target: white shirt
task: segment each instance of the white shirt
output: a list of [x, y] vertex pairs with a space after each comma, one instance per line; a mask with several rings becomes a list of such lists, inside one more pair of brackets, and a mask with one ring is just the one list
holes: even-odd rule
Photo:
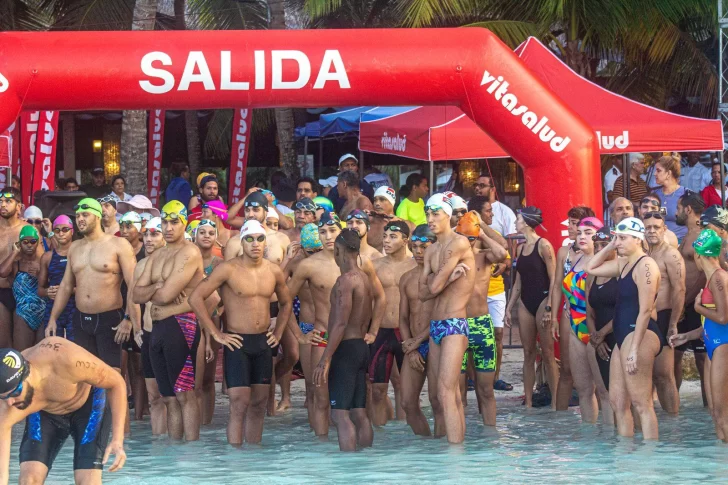
[[680, 185], [695, 192], [701, 192], [706, 186], [710, 185], [712, 181], [711, 176], [711, 169], [698, 162], [694, 167], [685, 166], [681, 170]]
[[516, 232], [515, 224], [516, 220], [516, 214], [507, 206], [497, 201], [490, 203], [494, 214], [492, 223], [490, 227], [505, 236], [517, 233]]
[[294, 211], [286, 206], [281, 204], [277, 204], [276, 207], [277, 210], [283, 215], [289, 214], [294, 212]]
[[606, 194], [614, 190], [615, 183], [617, 178], [621, 175], [621, 171], [615, 166], [614, 166], [608, 170], [604, 177], [605, 199], [608, 205], [609, 202], [607, 198]]
[[364, 177], [364, 180], [371, 186], [374, 191], [378, 188], [382, 186], [386, 186], [393, 187], [390, 177], [386, 174], [382, 173], [373, 173]]

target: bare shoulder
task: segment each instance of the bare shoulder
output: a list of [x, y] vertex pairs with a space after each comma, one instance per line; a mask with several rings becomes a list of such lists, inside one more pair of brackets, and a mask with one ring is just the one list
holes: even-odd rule
[[418, 280], [421, 273], [421, 268], [418, 266], [416, 266], [411, 269], [405, 272], [400, 279], [400, 288], [407, 288], [410, 283], [412, 279]]
[[78, 239], [80, 240], [73, 241], [70, 247], [69, 248], [69, 256], [73, 256], [77, 254], [78, 252], [83, 251], [84, 251], [88, 243], [85, 239]]
[[50, 263], [53, 253], [53, 251], [48, 251], [44, 253], [43, 254], [40, 260], [41, 264], [46, 266]]
[[178, 255], [188, 257], [193, 260], [198, 259], [202, 262], [202, 256], [200, 251], [198, 247], [193, 243], [189, 241], [185, 241], [184, 245], [179, 251]]
[[723, 270], [719, 270], [714, 273], [714, 276], [711, 281], [716, 289], [720, 292], [723, 292], [726, 287], [728, 287], [728, 272]]
[[634, 273], [644, 277], [649, 278], [655, 275], [655, 274], [659, 275], [659, 267], [656, 261], [652, 257], [647, 256], [642, 259], [635, 265], [634, 269]]
[[290, 239], [288, 235], [280, 231], [273, 233], [273, 239], [277, 241], [280, 244], [285, 246], [290, 245]]
[[390, 261], [388, 256], [383, 256], [378, 258], [372, 259], [370, 259], [372, 263], [375, 270], [375, 271], [379, 271], [389, 264], [391, 264], [391, 261]]

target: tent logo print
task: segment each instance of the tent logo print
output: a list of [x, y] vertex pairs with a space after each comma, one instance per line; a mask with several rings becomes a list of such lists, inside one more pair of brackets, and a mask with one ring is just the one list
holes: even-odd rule
[[383, 149], [401, 152], [405, 152], [407, 140], [406, 139], [407, 135], [400, 136], [398, 133], [393, 137], [388, 136], [388, 132], [384, 132], [381, 141], [381, 145]]
[[3, 73], [0, 73], [0, 93], [6, 92], [9, 87], [9, 82], [6, 77], [1, 74]]
[[538, 135], [540, 140], [545, 143], [549, 143], [551, 150], [557, 153], [562, 152], [571, 141], [569, 137], [561, 137], [555, 136], [555, 131], [547, 125], [548, 118], [544, 116], [540, 117], [526, 106], [518, 104], [518, 99], [516, 95], [508, 92], [509, 83], [501, 76], [496, 77], [485, 70], [480, 86], [488, 85], [487, 92], [495, 97], [495, 99], [501, 102], [502, 106], [515, 116], [520, 116], [522, 123], [534, 133]]
[[609, 135], [602, 135], [600, 131], [596, 131], [597, 139], [598, 140], [600, 149], [611, 149], [616, 147], [618, 149], [623, 149], [629, 146], [629, 131], [624, 130], [621, 135], [617, 136]]

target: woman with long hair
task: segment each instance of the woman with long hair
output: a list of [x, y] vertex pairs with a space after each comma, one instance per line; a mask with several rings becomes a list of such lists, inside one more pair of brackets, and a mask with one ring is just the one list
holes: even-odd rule
[[723, 241], [714, 230], [704, 229], [694, 243], [695, 255], [695, 262], [699, 269], [705, 273], [707, 284], [694, 300], [694, 309], [702, 316], [703, 326], [689, 332], [672, 336], [669, 344], [674, 347], [702, 336], [709, 359], [705, 366], [705, 385], [707, 398], [713, 419], [717, 436], [724, 442], [728, 442], [728, 345], [728, 309], [728, 273], [721, 268], [719, 259]]
[[555, 407], [555, 398], [558, 380], [558, 371], [554, 354], [554, 343], [551, 326], [550, 310], [546, 311], [550, 301], [549, 293], [556, 275], [556, 262], [553, 247], [547, 240], [538, 236], [535, 230], [543, 221], [541, 210], [531, 206], [520, 210], [516, 220], [516, 231], [526, 237], [526, 243], [519, 247], [516, 267], [517, 273], [511, 296], [505, 312], [505, 324], [511, 327], [511, 312], [516, 302], [521, 300], [518, 310], [519, 328], [524, 351], [523, 375], [526, 407], [532, 407], [532, 399], [535, 380], [536, 338], [539, 337], [548, 384], [552, 395], [552, 407]]
[[660, 157], [657, 161], [655, 167], [655, 181], [661, 187], [654, 192], [662, 202], [662, 206], [666, 208], [667, 214], [665, 222], [669, 230], [675, 234], [680, 242], [687, 233], [687, 227], [679, 225], [676, 220], [677, 204], [681, 196], [684, 195], [686, 189], [679, 185], [680, 180], [681, 166], [680, 157], [676, 155]]
[[586, 265], [594, 254], [594, 242], [592, 238], [603, 225], [596, 217], [588, 217], [583, 219], [578, 223], [576, 244], [579, 249], [579, 256], [563, 279], [562, 290], [569, 305], [568, 314], [570, 326], [568, 330], [568, 341], [569, 357], [573, 379], [579, 398], [579, 403], [583, 422], [595, 423], [598, 415], [598, 405], [595, 393], [595, 379], [589, 361], [588, 349], [590, 337], [590, 333], [586, 322], [587, 316], [586, 287], [588, 275], [585, 270]]
[[401, 199], [396, 211], [396, 215], [401, 219], [411, 221], [415, 226], [427, 223], [424, 208], [424, 198], [429, 194], [428, 180], [424, 175], [417, 173], [413, 173], [407, 177], [405, 185], [400, 188], [399, 194]]

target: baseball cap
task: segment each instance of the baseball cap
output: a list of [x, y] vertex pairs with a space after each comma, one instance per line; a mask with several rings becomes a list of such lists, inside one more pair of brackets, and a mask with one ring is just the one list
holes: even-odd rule
[[102, 174], [103, 176], [105, 173], [105, 172], [103, 168], [97, 167], [98, 168], [94, 168], [91, 173], [94, 175]]
[[700, 222], [701, 226], [706, 226], [707, 224], [711, 224], [719, 228], [726, 230], [728, 229], [728, 210], [724, 209], [718, 205], [714, 205], [707, 207], [700, 217]]
[[340, 167], [342, 163], [348, 159], [354, 159], [358, 164], [358, 158], [352, 154], [350, 153], [348, 153], [341, 156], [338, 162], [338, 164]]
[[379, 186], [374, 193], [374, 198], [378, 197], [382, 197], [386, 199], [393, 205], [395, 204], [396, 196], [395, 191], [392, 187], [386, 186]]

